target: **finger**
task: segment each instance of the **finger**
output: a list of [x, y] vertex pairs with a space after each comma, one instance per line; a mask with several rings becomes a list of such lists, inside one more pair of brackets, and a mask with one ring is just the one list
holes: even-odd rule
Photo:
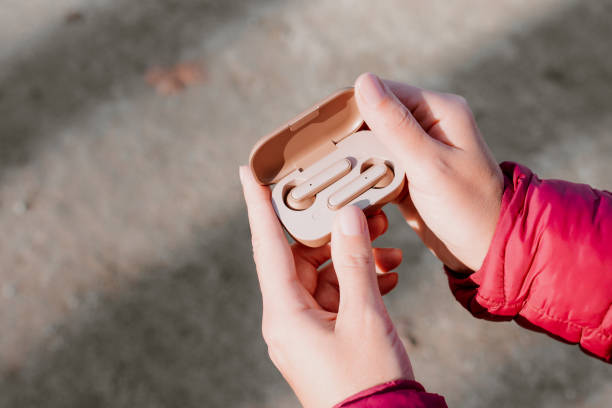
[[[309, 247], [297, 242], [291, 246], [295, 258], [305, 261], [313, 266], [317, 268], [331, 258], [331, 247], [327, 244], [320, 247]], [[386, 232], [388, 225], [388, 220], [385, 213], [381, 210], [376, 214], [367, 218], [368, 228], [370, 232], [370, 236], [371, 240], [374, 240]]]
[[340, 295], [338, 286], [334, 285], [328, 281], [320, 281], [317, 287], [313, 296], [321, 308], [330, 312], [337, 313], [338, 311]]
[[372, 241], [382, 235], [387, 231], [388, 227], [388, 221], [387, 217], [385, 213], [381, 211], [381, 212], [375, 215], [371, 216], [367, 218], [368, 229], [370, 234], [370, 238]]
[[249, 168], [245, 166], [240, 166], [240, 177], [247, 206], [252, 238], [254, 257], [264, 304], [280, 303], [283, 308], [301, 307], [304, 303], [304, 291], [300, 286], [296, 274], [293, 255], [270, 201], [270, 193], [269, 188], [259, 185], [254, 178]]
[[423, 241], [424, 237], [424, 230], [425, 224], [422, 218], [418, 212], [415, 206], [409, 193], [397, 204], [400, 211], [407, 223], [417, 234]]
[[317, 268], [324, 263], [330, 259], [331, 255], [331, 248], [329, 244], [326, 244], [320, 247], [309, 247], [298, 242], [297, 242], [292, 245], [292, 249], [295, 259], [306, 262], [315, 268]]
[[[402, 251], [395, 248], [374, 248], [373, 251], [374, 260], [376, 268], [377, 275], [386, 274], [399, 266], [402, 260]], [[329, 263], [329, 264], [320, 269], [318, 273], [318, 281], [326, 281], [337, 287], [339, 286], [337, 275], [333, 263]]]
[[394, 272], [393, 273], [389, 273], [377, 276], [378, 284], [381, 295], [385, 295], [391, 291], [397, 286], [398, 280], [398, 274]]
[[[438, 106], [437, 93], [403, 83], [382, 79], [382, 81], [390, 92], [394, 94], [401, 103], [411, 112], [413, 116], [421, 126], [425, 132], [429, 134], [430, 130], [440, 121], [440, 113], [436, 107]], [[434, 106], [432, 108], [432, 102]]]
[[[317, 287], [314, 293], [314, 297], [318, 304], [324, 309], [331, 312], [337, 313], [340, 298], [336, 275], [332, 265], [330, 264], [320, 273]], [[386, 273], [377, 276], [378, 285], [381, 295], [385, 295], [395, 288], [398, 282], [398, 273]]]
[[296, 241], [291, 247], [294, 257], [295, 266], [297, 275], [302, 285], [309, 294], [313, 295], [317, 285], [318, 275], [317, 268], [330, 259], [331, 253], [331, 249], [329, 245], [322, 245], [324, 246], [314, 248], [308, 247]]
[[408, 108], [424, 130], [432, 137], [448, 145], [468, 149], [475, 147], [475, 143], [479, 143], [480, 138], [473, 137], [476, 126], [472, 113], [463, 97], [456, 95], [426, 90], [402, 83], [388, 80], [382, 80], [388, 89]]
[[[313, 295], [317, 285], [317, 269], [331, 258], [331, 249], [329, 245], [324, 245], [320, 247], [311, 248], [296, 241], [291, 247], [294, 259], [296, 271], [299, 280], [308, 293]], [[378, 212], [377, 214], [368, 218], [368, 222], [370, 233], [370, 238], [373, 240], [384, 233], [387, 228], [388, 224], [386, 216], [383, 212]], [[382, 269], [386, 269], [385, 265], [389, 262], [385, 259], [376, 262], [377, 270], [379, 263], [383, 265]], [[385, 256], [385, 253], [380, 253], [381, 258]]]
[[374, 258], [377, 269], [383, 273], [388, 272], [396, 268], [401, 264], [403, 255], [401, 250], [396, 248], [374, 248], [373, 251]]
[[355, 206], [347, 206], [338, 211], [334, 220], [331, 243], [332, 251], [332, 259], [340, 287], [339, 319], [343, 313], [354, 316], [354, 311], [358, 314], [372, 307], [379, 307], [382, 302], [376, 279], [375, 265], [367, 224], [362, 210]]
[[372, 74], [368, 73], [360, 76], [357, 80], [355, 86], [358, 106], [361, 114], [370, 128], [384, 145], [391, 151], [396, 153], [402, 161], [406, 170], [410, 170], [416, 163], [429, 159], [432, 155], [437, 154], [444, 144], [433, 139], [427, 134], [409, 110], [398, 99], [379, 78]]

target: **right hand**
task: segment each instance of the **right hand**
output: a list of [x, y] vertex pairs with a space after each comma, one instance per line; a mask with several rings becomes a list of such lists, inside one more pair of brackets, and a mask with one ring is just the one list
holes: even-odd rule
[[482, 137], [467, 103], [460, 96], [429, 91], [396, 82], [382, 81], [373, 74], [365, 73], [357, 79], [355, 87], [359, 109], [369, 127], [389, 150], [395, 152], [406, 170], [409, 192], [399, 204], [401, 210], [407, 222], [440, 260], [455, 271], [477, 270], [481, 267], [494, 234], [499, 216], [504, 183], [501, 171]]

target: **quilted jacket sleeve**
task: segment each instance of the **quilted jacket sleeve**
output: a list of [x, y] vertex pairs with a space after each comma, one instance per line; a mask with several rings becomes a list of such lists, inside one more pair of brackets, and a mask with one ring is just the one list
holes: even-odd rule
[[447, 269], [449, 284], [457, 300], [475, 316], [493, 320], [506, 320], [515, 319], [521, 324], [536, 330], [542, 331], [571, 343], [579, 343], [584, 350], [608, 362], [612, 361], [612, 193], [594, 189], [586, 185], [557, 180], [541, 180], [526, 167], [513, 163], [502, 163], [501, 167], [506, 177], [499, 222], [488, 253], [480, 270], [468, 275], [459, 274]]
[[421, 385], [416, 381], [402, 380], [397, 380], [378, 385], [369, 389], [363, 391], [347, 399], [333, 408], [392, 408], [396, 407], [409, 408], [447, 408], [444, 398], [436, 394], [427, 393]]

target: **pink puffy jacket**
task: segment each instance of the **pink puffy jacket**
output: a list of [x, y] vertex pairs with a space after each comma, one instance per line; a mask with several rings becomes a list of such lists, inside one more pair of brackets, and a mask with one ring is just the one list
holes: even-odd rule
[[[480, 270], [466, 275], [446, 269], [450, 287], [457, 300], [476, 317], [492, 320], [515, 320], [523, 326], [543, 332], [570, 343], [577, 343], [588, 353], [608, 362], [612, 361], [612, 193], [594, 189], [586, 185], [557, 180], [541, 180], [524, 166], [507, 162], [501, 165], [505, 180], [500, 218], [488, 253]], [[337, 407], [447, 407], [442, 397], [427, 393], [418, 383], [411, 381], [395, 381], [366, 390], [343, 402]]]

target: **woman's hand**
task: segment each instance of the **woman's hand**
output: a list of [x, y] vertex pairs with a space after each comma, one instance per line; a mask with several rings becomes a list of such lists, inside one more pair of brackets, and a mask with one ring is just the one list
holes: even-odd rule
[[503, 176], [479, 131], [469, 107], [461, 96], [428, 91], [400, 83], [380, 80], [372, 74], [363, 74], [357, 79], [355, 87], [359, 109], [369, 127], [390, 150], [396, 152], [406, 170], [409, 192], [399, 205], [406, 220], [430, 249], [450, 268], [458, 271], [479, 269], [487, 253], [499, 217], [503, 187]]
[[[240, 173], [251, 226], [254, 256], [263, 299], [263, 314], [262, 329], [271, 359], [306, 407], [329, 407], [358, 392], [378, 384], [397, 379], [413, 379], [410, 361], [385, 308], [381, 295], [381, 289], [394, 286], [397, 276], [390, 284], [376, 274], [375, 255], [379, 267], [384, 271], [399, 263], [397, 252], [384, 250], [373, 253], [366, 218], [358, 207], [350, 206], [339, 211], [333, 226], [331, 245], [317, 249], [289, 245], [271, 204], [269, 188], [258, 185], [248, 168], [241, 166]], [[317, 272], [317, 267], [329, 258], [330, 252], [334, 265]], [[375, 228], [379, 228], [380, 220], [369, 222]]]

